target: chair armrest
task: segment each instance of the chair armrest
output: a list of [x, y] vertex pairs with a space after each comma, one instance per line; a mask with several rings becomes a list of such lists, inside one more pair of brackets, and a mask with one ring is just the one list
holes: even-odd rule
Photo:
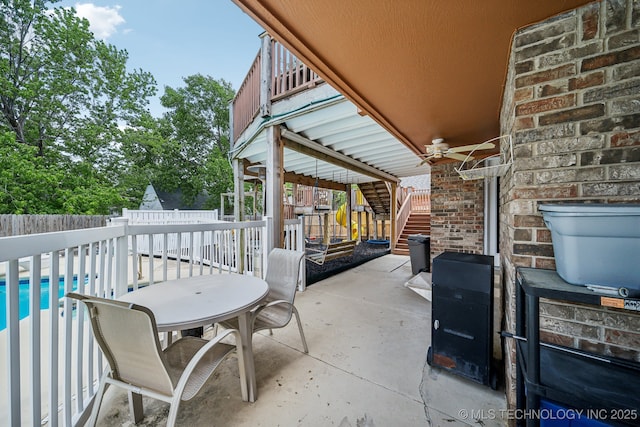
[[191, 359], [183, 371], [177, 384], [176, 383], [175, 391], [180, 396], [182, 396], [183, 391], [191, 375], [203, 357], [215, 346], [219, 344], [221, 340], [225, 338], [229, 335], [233, 335], [235, 340], [235, 345], [238, 358], [241, 362], [244, 358], [239, 331], [235, 329], [228, 329], [217, 335], [201, 347]]
[[252, 316], [252, 318], [254, 318], [263, 310], [269, 307], [276, 305], [284, 304], [285, 305], [289, 305], [294, 306], [289, 301], [283, 300], [275, 300], [263, 305], [262, 305], [256, 308], [251, 312]]

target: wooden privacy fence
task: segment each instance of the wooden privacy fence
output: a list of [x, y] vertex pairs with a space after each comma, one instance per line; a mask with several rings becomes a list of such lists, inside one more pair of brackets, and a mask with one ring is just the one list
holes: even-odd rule
[[103, 227], [107, 225], [108, 216], [96, 215], [20, 215], [4, 214], [0, 216], [0, 237], [4, 237], [52, 232], [81, 229], [90, 228]]

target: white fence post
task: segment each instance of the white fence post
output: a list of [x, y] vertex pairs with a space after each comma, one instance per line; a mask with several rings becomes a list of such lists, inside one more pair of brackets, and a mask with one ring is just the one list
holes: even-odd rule
[[[305, 254], [306, 247], [306, 243], [304, 239], [304, 230], [305, 224], [304, 215], [301, 215], [298, 217], [300, 222], [297, 226], [296, 237], [297, 242], [296, 246], [296, 250], [301, 252]], [[300, 275], [298, 289], [300, 291], [304, 291], [306, 288], [306, 260], [304, 255], [301, 262]]]
[[129, 236], [128, 229], [128, 218], [113, 218], [111, 221], [113, 226], [122, 226], [123, 230], [122, 234], [116, 238], [115, 245], [115, 292], [117, 297], [126, 293], [128, 289], [128, 252], [129, 254], [128, 245]]

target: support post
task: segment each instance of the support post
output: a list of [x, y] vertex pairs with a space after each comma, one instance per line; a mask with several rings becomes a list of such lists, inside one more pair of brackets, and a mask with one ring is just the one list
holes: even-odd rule
[[345, 189], [346, 195], [346, 203], [345, 212], [346, 220], [345, 224], [347, 231], [347, 240], [352, 240], [352, 198], [351, 185], [347, 184]]
[[283, 168], [283, 146], [280, 134], [280, 126], [271, 126], [266, 130], [267, 140], [266, 173], [266, 192], [265, 196], [266, 208], [266, 214], [273, 218], [272, 240], [274, 247], [282, 247], [283, 234], [284, 230], [283, 201], [283, 179], [284, 175]]
[[234, 217], [235, 221], [245, 221], [244, 214], [244, 207], [245, 203], [244, 194], [244, 168], [243, 159], [237, 158], [233, 160], [234, 188]]
[[397, 195], [397, 182], [391, 182], [390, 213], [391, 218], [390, 219], [390, 250], [394, 252], [395, 248], [397, 239], [397, 212], [398, 208]]
[[271, 38], [266, 32], [261, 35], [262, 42], [261, 47], [260, 87], [260, 116], [264, 118], [271, 115], [272, 71], [272, 43]]

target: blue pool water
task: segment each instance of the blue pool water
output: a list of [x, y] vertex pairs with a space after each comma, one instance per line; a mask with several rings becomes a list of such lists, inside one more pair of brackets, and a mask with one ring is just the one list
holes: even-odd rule
[[[29, 315], [29, 306], [30, 302], [29, 295], [29, 279], [20, 279], [19, 284], [19, 318], [23, 319]], [[6, 329], [6, 285], [5, 280], [0, 280], [0, 331]], [[42, 277], [41, 282], [41, 300], [40, 309], [49, 309], [49, 295], [50, 289], [48, 277]], [[64, 294], [64, 278], [60, 276], [58, 287], [58, 298], [62, 298]], [[77, 290], [77, 277], [74, 275], [72, 289]]]

